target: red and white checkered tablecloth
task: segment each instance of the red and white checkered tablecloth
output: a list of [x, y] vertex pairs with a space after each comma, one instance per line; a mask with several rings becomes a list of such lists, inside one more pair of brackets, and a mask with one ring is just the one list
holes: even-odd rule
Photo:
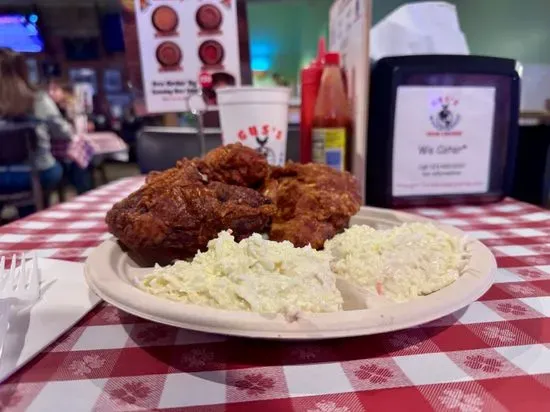
[[77, 136], [71, 142], [63, 141], [52, 141], [52, 153], [54, 157], [73, 161], [78, 164], [81, 168], [87, 168], [94, 156], [101, 155], [123, 155], [122, 159], [127, 161], [128, 153], [128, 146], [117, 134], [110, 132], [95, 132]]
[[[480, 207], [454, 207], [442, 209], [419, 209], [415, 212], [461, 228], [489, 246], [497, 257], [499, 268], [496, 282], [485, 296], [465, 309], [426, 325], [397, 332], [365, 337], [313, 342], [284, 342], [240, 339], [205, 334], [156, 324], [134, 317], [106, 304], [100, 306], [0, 388], [0, 409], [38, 411], [120, 411], [164, 409], [199, 411], [418, 411], [429, 410], [465, 412], [490, 411], [550, 411], [550, 212], [511, 199], [501, 203]], [[93, 248], [108, 237], [103, 219], [111, 204], [139, 186], [141, 179], [121, 180], [31, 217], [0, 228], [0, 254], [33, 249], [41, 256], [82, 262]]]

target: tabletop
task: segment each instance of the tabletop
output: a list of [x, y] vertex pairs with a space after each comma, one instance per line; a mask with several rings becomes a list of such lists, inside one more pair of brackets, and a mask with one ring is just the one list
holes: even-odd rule
[[[228, 411], [300, 411], [333, 412], [373, 410], [403, 411], [442, 410], [465, 412], [492, 411], [539, 411], [550, 405], [550, 213], [534, 206], [508, 199], [500, 203], [486, 206], [418, 209], [414, 212], [460, 228], [489, 246], [495, 255], [499, 266], [495, 284], [480, 300], [453, 314], [425, 325], [401, 331], [365, 337], [305, 342], [283, 342], [228, 338], [164, 326], [134, 317], [106, 304], [99, 306], [66, 334], [0, 387], [0, 409], [39, 411], [133, 410]], [[142, 178], [131, 178], [112, 183], [71, 201], [0, 228], [0, 255], [36, 249], [39, 256], [83, 262], [93, 248], [108, 237], [103, 219], [111, 204], [136, 189], [142, 183]]]

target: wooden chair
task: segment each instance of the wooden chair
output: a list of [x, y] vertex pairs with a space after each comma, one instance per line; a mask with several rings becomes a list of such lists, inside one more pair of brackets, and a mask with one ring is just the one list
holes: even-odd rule
[[4, 171], [15, 165], [29, 164], [31, 176], [31, 191], [11, 192], [7, 192], [0, 190], [0, 205], [9, 204], [15, 206], [27, 205], [30, 201], [35, 205], [37, 210], [42, 210], [44, 207], [44, 193], [41, 186], [39, 172], [36, 168], [33, 162], [29, 162], [29, 159], [33, 158], [37, 147], [36, 122], [12, 123], [7, 122], [0, 125], [0, 170]]

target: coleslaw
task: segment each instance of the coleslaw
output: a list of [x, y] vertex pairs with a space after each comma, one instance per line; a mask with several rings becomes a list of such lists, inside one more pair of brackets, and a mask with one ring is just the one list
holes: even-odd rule
[[138, 287], [151, 294], [175, 301], [228, 310], [257, 312], [262, 313], [282, 313], [288, 316], [295, 316], [301, 312], [332, 312], [342, 310], [343, 299], [336, 285], [336, 277], [330, 266], [331, 255], [315, 250], [310, 247], [296, 248], [289, 242], [276, 242], [263, 239], [259, 233], [237, 243], [228, 230], [219, 234], [217, 238], [210, 241], [206, 253], [199, 252], [192, 261], [178, 261], [171, 266], [154, 268], [153, 273], [138, 282]]
[[331, 267], [337, 275], [368, 291], [397, 302], [401, 302], [434, 292], [454, 282], [463, 273], [470, 256], [468, 252], [466, 239], [448, 234], [432, 224], [420, 223], [407, 223], [394, 228], [385, 230], [376, 230], [368, 226], [359, 225], [353, 226], [325, 243], [325, 249], [333, 258]]

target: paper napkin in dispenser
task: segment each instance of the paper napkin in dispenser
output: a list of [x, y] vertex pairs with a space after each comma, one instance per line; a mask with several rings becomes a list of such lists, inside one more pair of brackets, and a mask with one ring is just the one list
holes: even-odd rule
[[456, 7], [446, 2], [423, 2], [403, 5], [395, 10], [375, 25], [370, 31], [370, 57], [374, 60], [389, 56], [420, 54], [469, 54], [469, 50], [465, 36], [460, 27]]

